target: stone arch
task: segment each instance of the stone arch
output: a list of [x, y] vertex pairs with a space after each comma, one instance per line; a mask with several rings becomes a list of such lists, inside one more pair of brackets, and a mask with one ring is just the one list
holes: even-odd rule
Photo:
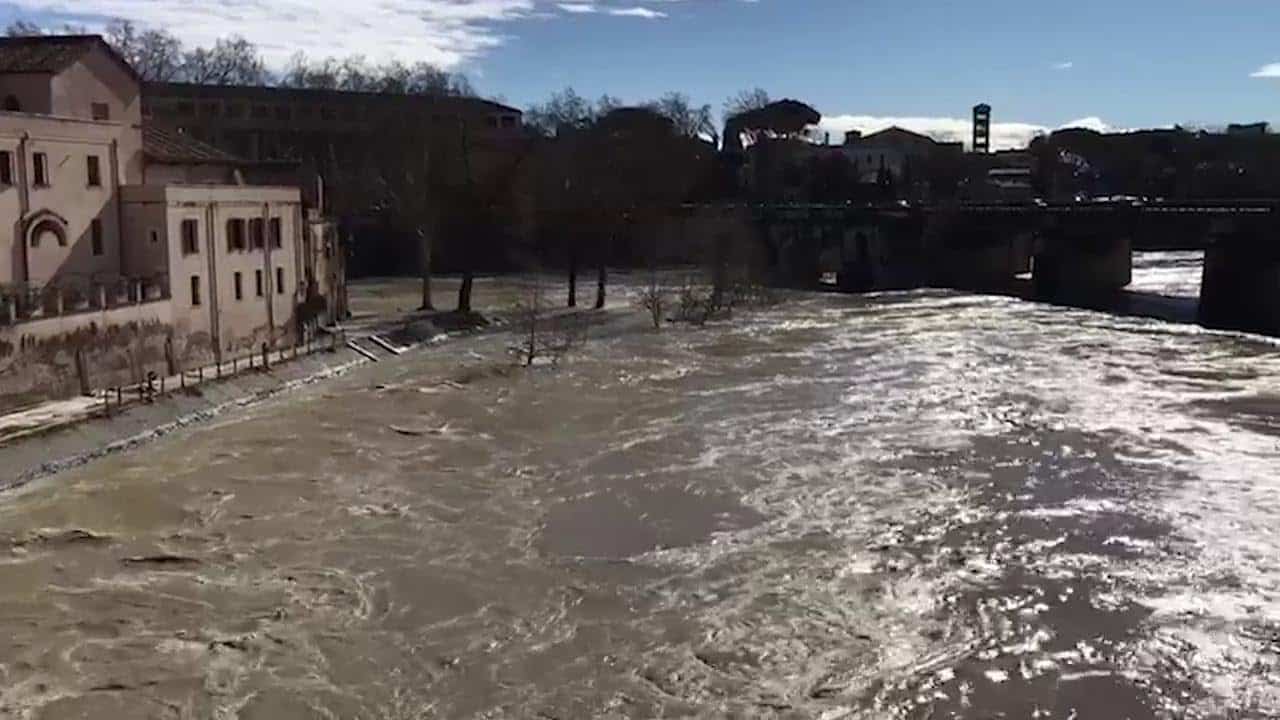
[[32, 248], [38, 248], [51, 242], [60, 247], [67, 247], [67, 224], [65, 219], [55, 213], [45, 210], [37, 213], [28, 220], [25, 236], [28, 246]]
[[21, 103], [15, 95], [9, 94], [3, 99], [3, 110], [9, 112], [21, 112]]

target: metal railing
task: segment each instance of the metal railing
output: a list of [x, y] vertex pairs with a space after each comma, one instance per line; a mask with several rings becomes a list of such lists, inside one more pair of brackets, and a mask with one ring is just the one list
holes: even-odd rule
[[137, 403], [150, 403], [176, 392], [184, 392], [208, 383], [231, 378], [247, 372], [267, 372], [275, 365], [319, 352], [334, 352], [346, 339], [331, 331], [326, 339], [318, 341], [310, 335], [304, 343], [272, 349], [265, 345], [258, 350], [189, 369], [180, 370], [176, 375], [167, 377], [151, 371], [142, 382], [105, 388], [94, 393], [102, 398], [102, 414], [109, 416], [127, 405]]

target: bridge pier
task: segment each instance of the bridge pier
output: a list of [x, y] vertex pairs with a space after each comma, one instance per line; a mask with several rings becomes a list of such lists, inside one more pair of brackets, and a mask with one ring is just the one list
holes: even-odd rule
[[876, 224], [855, 226], [846, 229], [842, 239], [841, 268], [838, 273], [837, 284], [842, 291], [851, 292], [863, 292], [876, 289], [878, 282], [883, 276], [882, 259], [884, 255], [880, 229]]
[[1110, 213], [1096, 213], [1082, 217], [1057, 218], [1041, 231], [1033, 261], [1033, 285], [1037, 296], [1052, 300], [1067, 300], [1077, 302], [1107, 301], [1132, 282], [1132, 232], [1125, 220]]
[[772, 284], [784, 287], [803, 289], [811, 289], [818, 285], [821, 272], [821, 242], [815, 235], [812, 227], [797, 223], [767, 225], [763, 230], [767, 240], [767, 245], [776, 253], [771, 264], [773, 271]]
[[1280, 334], [1280, 249], [1272, 239], [1280, 235], [1272, 222], [1228, 222], [1210, 230], [1210, 243], [1205, 253], [1199, 311], [1199, 322], [1208, 327], [1274, 334]]
[[847, 227], [843, 234], [842, 264], [838, 280], [841, 290], [853, 292], [911, 289], [924, 285], [928, 277], [928, 249], [923, 237], [922, 215], [914, 213], [875, 216], [868, 214]]

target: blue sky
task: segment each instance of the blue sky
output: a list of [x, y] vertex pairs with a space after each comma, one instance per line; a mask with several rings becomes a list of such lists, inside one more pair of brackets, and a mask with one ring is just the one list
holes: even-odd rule
[[998, 138], [1011, 145], [1035, 130], [1071, 124], [1123, 128], [1280, 119], [1280, 3], [1275, 0], [1081, 0], [1053, 5], [997, 0], [962, 2], [909, 0], [169, 0], [0, 0], [0, 22], [23, 16], [51, 26], [64, 20], [95, 27], [114, 15], [169, 29], [190, 44], [205, 44], [236, 31], [259, 43], [275, 65], [300, 48], [312, 55], [362, 53], [372, 58], [425, 59], [469, 73], [480, 90], [522, 107], [570, 84], [587, 97], [607, 92], [629, 100], [644, 100], [675, 88], [719, 109], [725, 98], [739, 89], [760, 86], [776, 97], [802, 98], [824, 114], [827, 129], [872, 128], [895, 123], [945, 136], [965, 135], [967, 110], [980, 99], [994, 105]]

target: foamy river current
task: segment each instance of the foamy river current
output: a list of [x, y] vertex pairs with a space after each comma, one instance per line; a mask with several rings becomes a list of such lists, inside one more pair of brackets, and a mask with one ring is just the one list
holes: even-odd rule
[[[640, 314], [607, 322], [558, 368], [514, 369], [501, 334], [434, 344], [0, 495], [0, 718], [418, 719], [423, 718], [1259, 718], [1280, 716], [1280, 344], [1264, 339], [1010, 299], [929, 291], [865, 296], [807, 295], [702, 328], [647, 329]], [[1140, 258], [1135, 284], [1144, 291], [1195, 295], [1199, 269], [1192, 257], [1174, 254]]]

